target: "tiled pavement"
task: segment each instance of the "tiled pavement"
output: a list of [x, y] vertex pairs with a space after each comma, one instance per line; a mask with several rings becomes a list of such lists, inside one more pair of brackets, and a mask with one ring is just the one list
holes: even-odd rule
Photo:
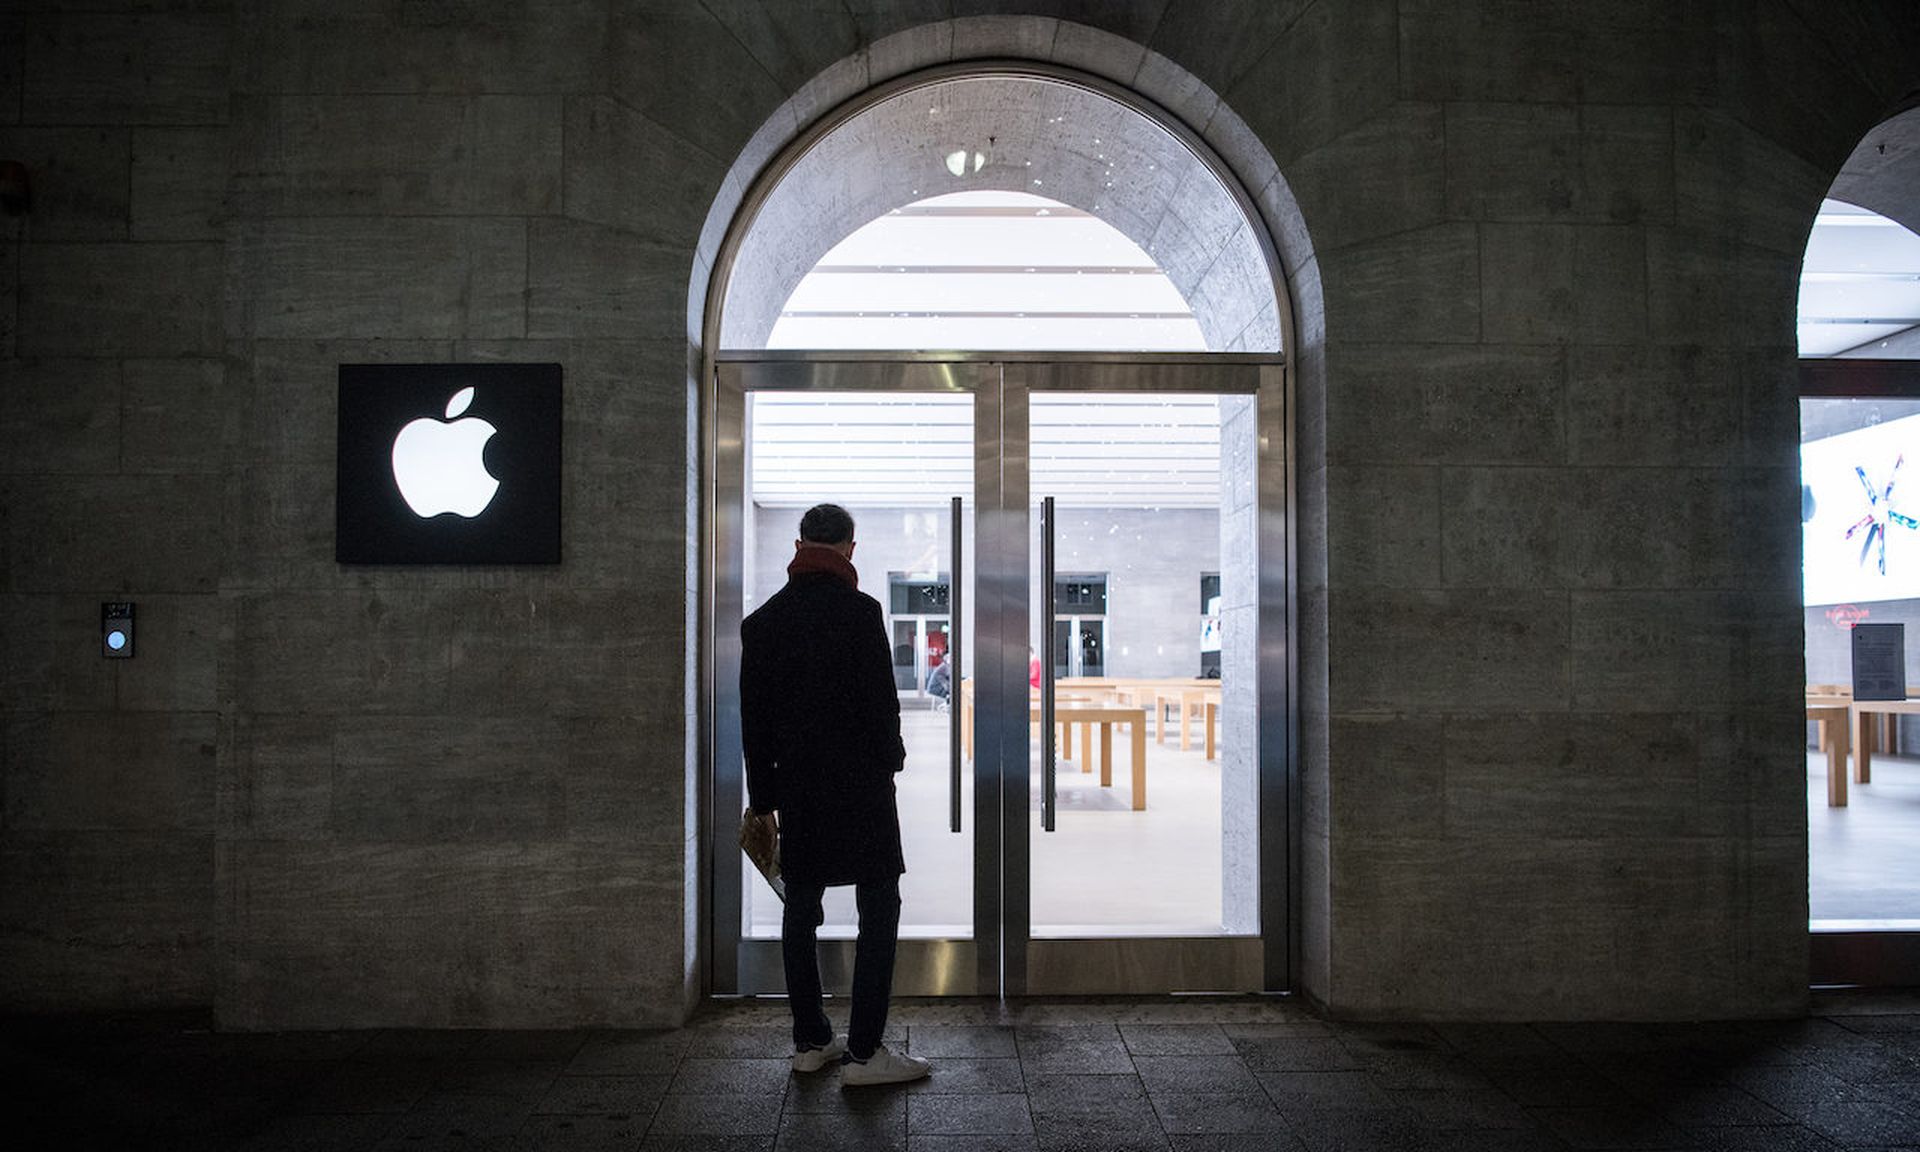
[[1839, 1148], [1920, 1148], [1920, 994], [1820, 994], [1807, 1020], [1671, 1025], [1389, 1025], [1328, 1022], [1284, 1000], [1224, 999], [897, 1003], [889, 1043], [932, 1059], [934, 1077], [915, 1086], [841, 1091], [837, 1071], [791, 1076], [784, 1006], [778, 1002], [718, 1003], [675, 1032], [349, 1032], [225, 1036], [183, 1017], [95, 1020], [0, 1019], [0, 1148], [381, 1150], [499, 1149], [828, 1150], [959, 1152], [1104, 1149], [1528, 1152], [1538, 1149], [1695, 1149], [1806, 1152]]

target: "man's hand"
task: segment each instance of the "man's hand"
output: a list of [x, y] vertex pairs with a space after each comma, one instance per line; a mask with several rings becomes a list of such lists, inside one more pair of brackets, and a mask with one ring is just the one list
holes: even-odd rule
[[741, 848], [756, 862], [775, 860], [778, 835], [777, 813], [755, 813], [750, 810], [744, 814], [740, 836]]

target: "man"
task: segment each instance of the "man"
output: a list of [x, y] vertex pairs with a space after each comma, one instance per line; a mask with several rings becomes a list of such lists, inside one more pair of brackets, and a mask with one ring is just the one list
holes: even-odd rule
[[[836, 505], [821, 503], [803, 515], [786, 586], [741, 623], [741, 717], [750, 806], [757, 820], [778, 822], [786, 897], [783, 919], [783, 957], [796, 1046], [792, 1068], [807, 1073], [840, 1062], [843, 1086], [904, 1082], [929, 1075], [928, 1062], [889, 1051], [881, 1042], [888, 1010], [900, 907], [899, 878], [904, 868], [893, 775], [905, 766], [898, 702], [881, 607], [857, 588], [853, 517]], [[850, 1023], [843, 1042], [824, 1013], [816, 943], [825, 886], [855, 884], [859, 921]]]

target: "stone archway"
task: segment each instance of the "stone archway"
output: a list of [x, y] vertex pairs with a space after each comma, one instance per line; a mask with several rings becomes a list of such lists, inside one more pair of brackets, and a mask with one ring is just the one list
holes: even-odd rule
[[[1150, 250], [1163, 227], [1189, 227], [1187, 264], [1161, 262], [1191, 301], [1214, 350], [1286, 351], [1284, 420], [1290, 442], [1287, 558], [1291, 565], [1286, 652], [1291, 699], [1287, 824], [1291, 856], [1285, 868], [1292, 972], [1297, 983], [1324, 984], [1326, 839], [1304, 837], [1302, 829], [1325, 824], [1305, 811], [1309, 803], [1324, 804], [1325, 788], [1302, 788], [1301, 779], [1326, 773], [1326, 616], [1318, 606], [1296, 606], [1295, 595], [1322, 600], [1326, 581], [1324, 436], [1325, 320], [1317, 263], [1302, 215], [1276, 163], [1254, 131], [1194, 75], [1136, 42], [1049, 18], [1004, 17], [985, 25], [963, 20], [921, 27], [887, 37], [820, 73], [765, 122], [732, 166], [706, 218], [689, 287], [689, 405], [697, 425], [704, 413], [714, 354], [724, 347], [758, 346], [793, 286], [837, 240], [893, 207], [933, 194], [907, 174], [869, 186], [846, 180], [837, 200], [788, 208], [804, 241], [769, 257], [740, 300], [729, 293], [729, 276], [767, 192], [827, 127], [876, 102], [875, 92], [918, 71], [947, 67], [942, 80], [995, 71], [1049, 71], [1108, 94], [1081, 106], [1094, 121], [1101, 98], [1118, 107], [1109, 117], [1151, 109], [1150, 119], [1187, 142], [1188, 154], [1139, 146], [1170, 161], [1172, 179], [1109, 204], [1093, 184], [1048, 188], [1047, 195], [1097, 215]], [[1178, 216], [1183, 187], [1205, 175], [1231, 191], [1208, 222]], [[710, 678], [711, 638], [690, 681], [690, 709], [706, 707], [699, 694]], [[1014, 186], [1015, 168], [988, 164], [980, 169], [1003, 188]], [[927, 151], [914, 171], [937, 174], [938, 153]], [[689, 631], [706, 636], [701, 608], [690, 606]], [[1248, 298], [1260, 306], [1235, 311]], [[845, 159], [862, 146], [851, 140]]]
[[1263, 234], [1209, 162], [1149, 114], [1069, 76], [1018, 66], [961, 64], [934, 74], [917, 73], [864, 98], [873, 101], [845, 120], [831, 119], [800, 141], [804, 150], [762, 199], [745, 207], [753, 219], [736, 252], [722, 257], [728, 278], [720, 343], [732, 349], [762, 348], [784, 301], [822, 255], [860, 226], [916, 201], [952, 192], [1007, 191], [1036, 193], [1093, 216], [1120, 232], [1161, 263], [1172, 285], [1191, 304], [1211, 351], [1279, 351], [1279, 300]]

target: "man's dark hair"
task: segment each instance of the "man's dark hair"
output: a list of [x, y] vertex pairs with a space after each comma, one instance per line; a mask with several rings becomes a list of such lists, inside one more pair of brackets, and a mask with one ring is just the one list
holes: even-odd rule
[[799, 527], [800, 540], [810, 543], [837, 545], [846, 544], [854, 538], [855, 525], [852, 516], [842, 507], [828, 502], [811, 507], [801, 519]]

